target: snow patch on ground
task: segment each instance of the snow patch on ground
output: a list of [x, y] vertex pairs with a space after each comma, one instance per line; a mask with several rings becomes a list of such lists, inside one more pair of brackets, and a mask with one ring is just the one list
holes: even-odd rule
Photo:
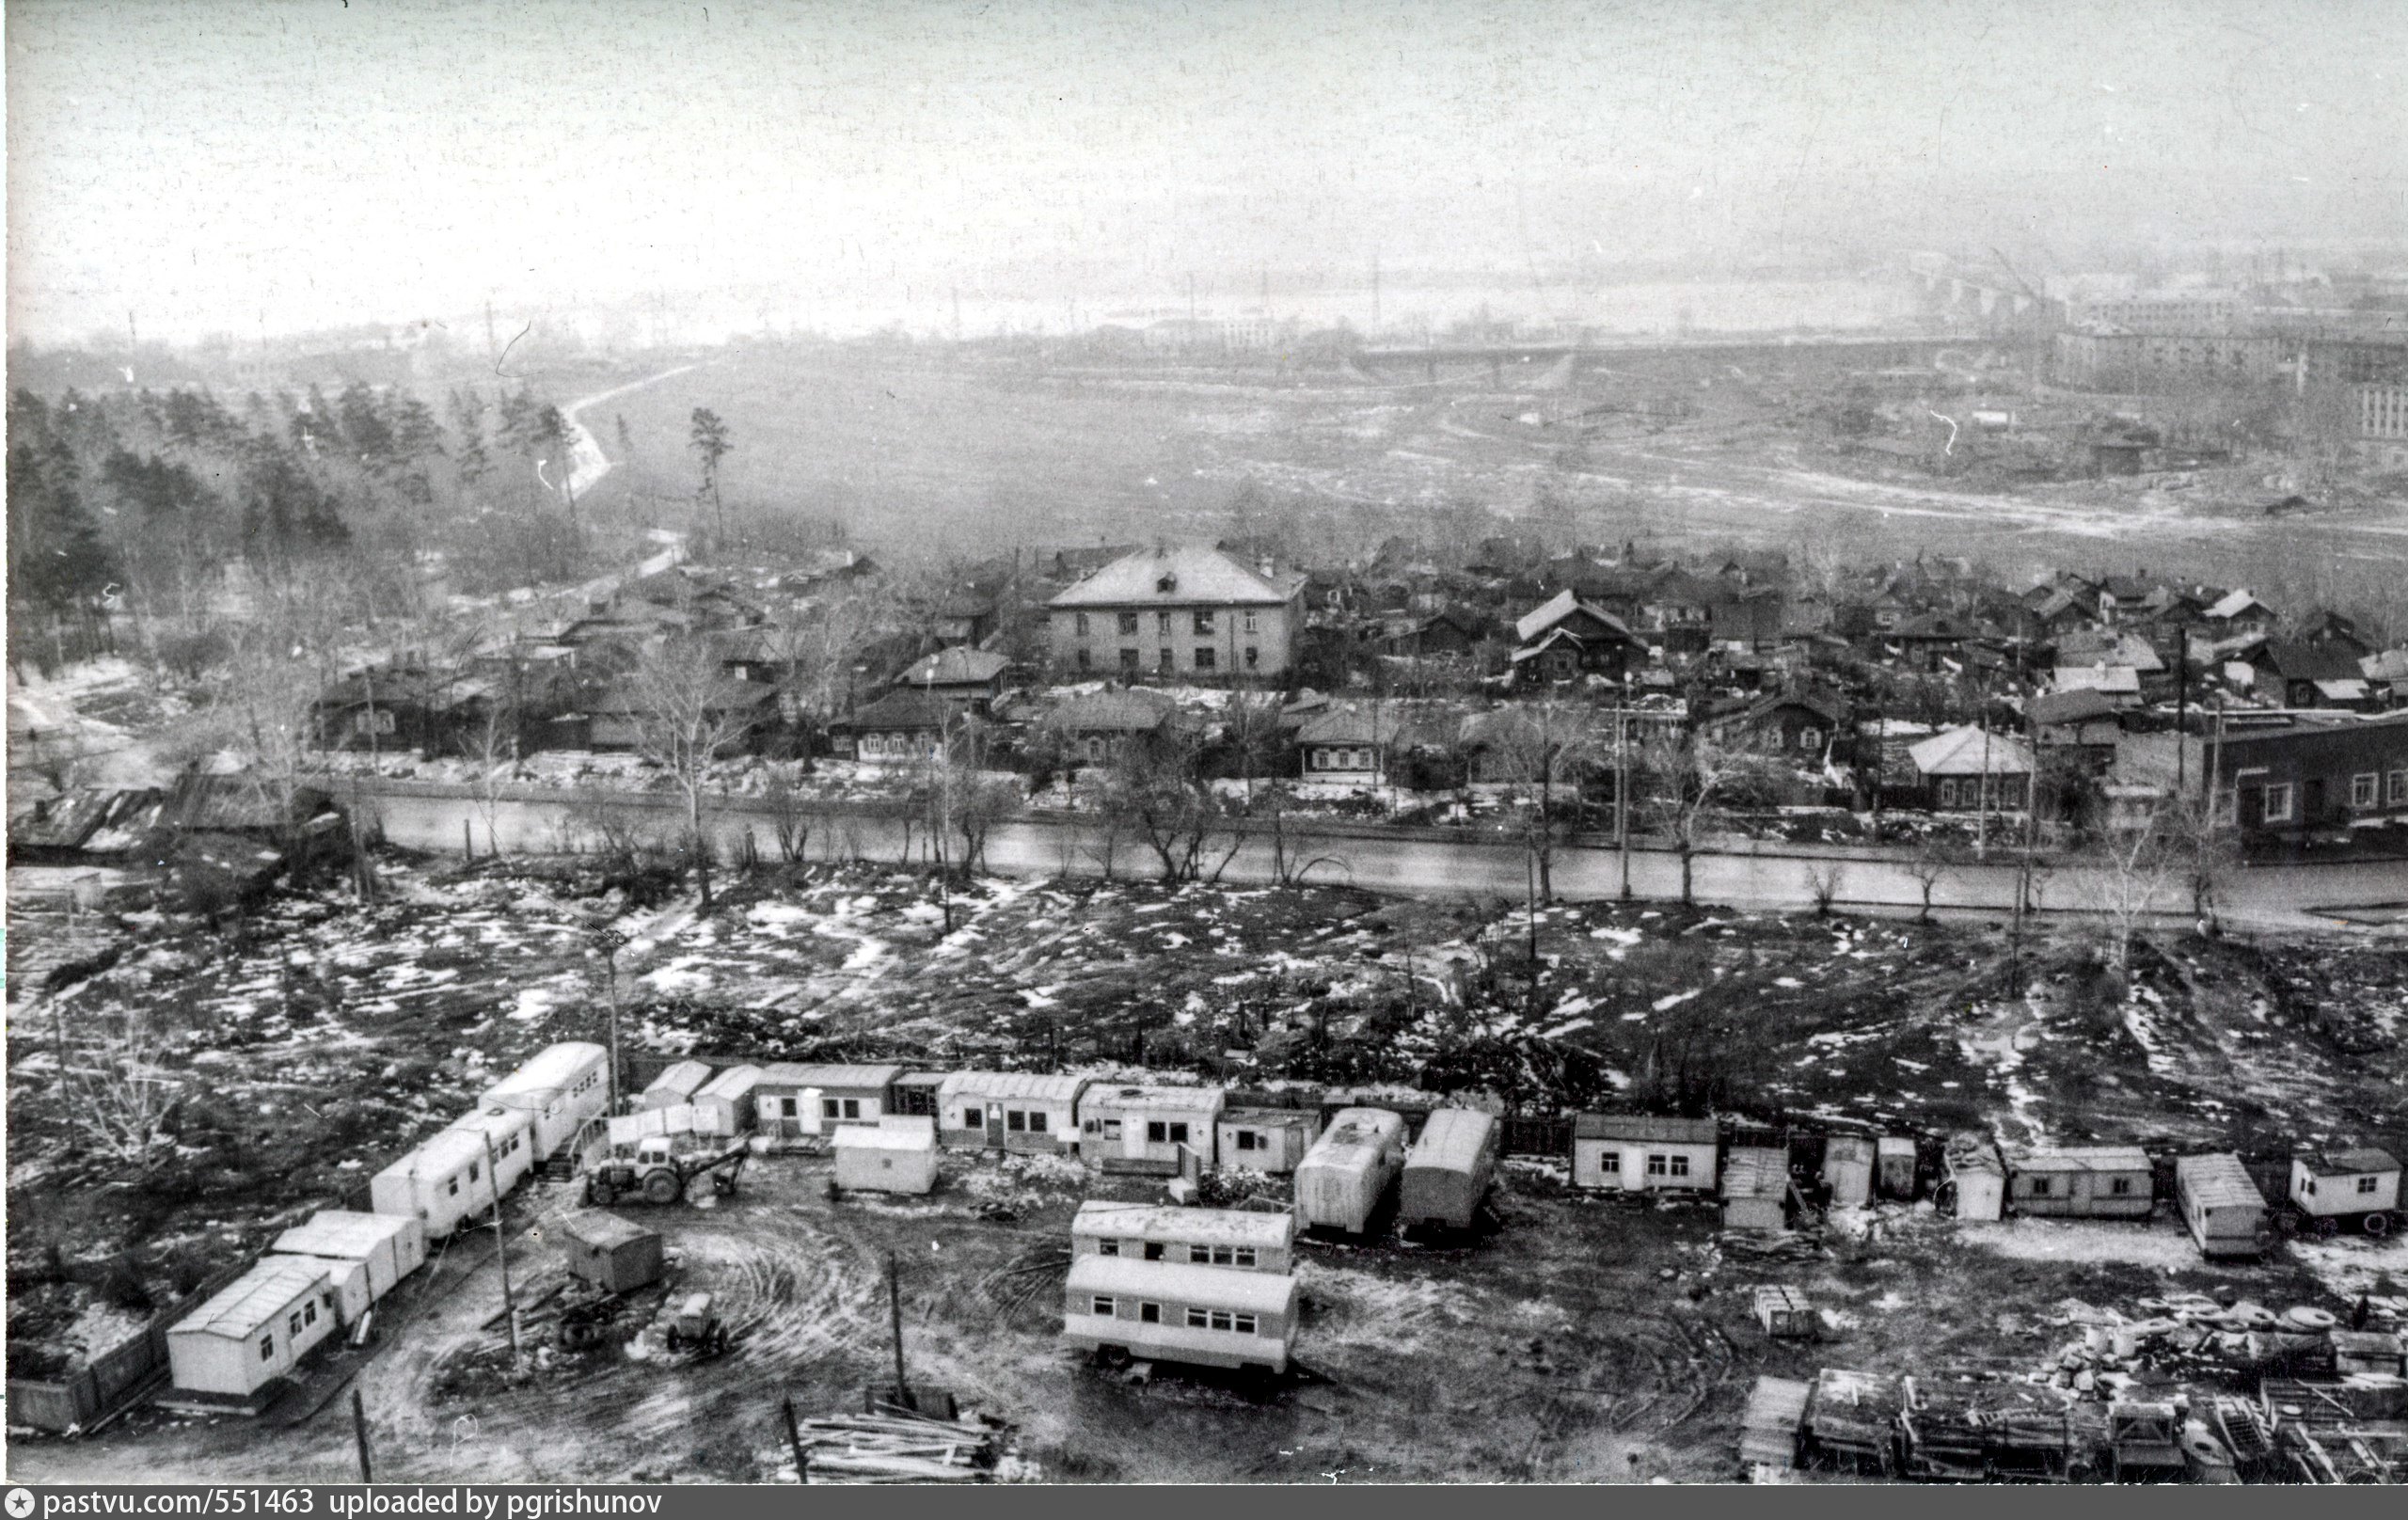
[[2171, 1222], [2118, 1223], [2022, 1217], [2000, 1222], [1959, 1224], [1958, 1234], [1966, 1243], [2013, 1259], [2131, 1264], [2167, 1272], [2195, 1269], [2202, 1263], [2195, 1245], [2186, 1231]]
[[2338, 1238], [2330, 1241], [2298, 1240], [2290, 1243], [2291, 1254], [2321, 1283], [2339, 1298], [2354, 1300], [2359, 1294], [2374, 1290], [2387, 1274], [2396, 1284], [2408, 1283], [2408, 1237], [2395, 1234], [2382, 1241]]

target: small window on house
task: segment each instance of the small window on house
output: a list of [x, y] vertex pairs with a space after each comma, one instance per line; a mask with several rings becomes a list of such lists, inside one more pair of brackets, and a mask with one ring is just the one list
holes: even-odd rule
[[1669, 1165], [1671, 1158], [1661, 1153], [1649, 1153], [1646, 1160], [1646, 1174], [1651, 1177], [1663, 1177], [1669, 1175]]
[[1092, 668], [1090, 650], [1081, 648], [1075, 651], [1074, 663], [1079, 670], [1087, 670]]
[[302, 1319], [304, 1324], [314, 1324], [317, 1317], [317, 1306], [313, 1300], [303, 1306]]
[[1254, 645], [1247, 645], [1244, 650], [1244, 664], [1249, 668], [1259, 667], [1259, 649]]
[[1614, 1173], [1619, 1174], [1622, 1168], [1622, 1156], [1618, 1150], [1605, 1149], [1598, 1155], [1598, 1170], [1602, 1173]]
[[2392, 806], [2408, 805], [2408, 769], [2396, 769], [2389, 771], [2386, 780], [2386, 804]]
[[1939, 784], [1939, 802], [1942, 808], [1953, 808], [1957, 806], [1958, 793], [1957, 784], [1953, 780], [1943, 779]]
[[260, 1345], [260, 1356], [261, 1361], [272, 1361], [274, 1354], [274, 1338], [272, 1331], [262, 1337]]
[[1134, 636], [1139, 632], [1139, 617], [1135, 611], [1124, 611], [1117, 614], [1117, 629], [1120, 635]]
[[459, 1180], [455, 1177], [447, 1180], [447, 1195], [456, 1196], [459, 1191]]
[[1133, 672], [1140, 668], [1140, 651], [1133, 646], [1118, 650], [1118, 663], [1123, 670]]
[[1157, 633], [1167, 635], [1171, 628], [1171, 613], [1167, 610], [1158, 610], [1157, 617]]
[[2363, 1176], [2356, 1180], [2355, 1191], [2359, 1194], [2371, 1195], [2378, 1191], [2378, 1179], [2373, 1176]]
[[1151, 1144], [1167, 1143], [1167, 1127], [1164, 1121], [1149, 1121], [1147, 1125], [1147, 1141]]
[[1261, 1148], [1259, 1133], [1250, 1130], [1241, 1129], [1233, 1132], [1235, 1148], [1242, 1151], [1256, 1150]]
[[1168, 673], [1175, 671], [1175, 655], [1172, 649], [1165, 647], [1160, 651], [1158, 664], [1161, 673]]
[[1808, 726], [1800, 729], [1798, 735], [1798, 748], [1802, 751], [1811, 752], [1820, 749], [1822, 742], [1822, 735], [1818, 728]]
[[1049, 1123], [1049, 1116], [1044, 1110], [1027, 1112], [1027, 1123], [1029, 1133], [1047, 1133]]
[[1249, 610], [1243, 614], [1243, 624], [1244, 631], [1250, 634], [1259, 631], [1258, 621], [1258, 613]]
[[1249, 1335], [1258, 1334], [1258, 1317], [1250, 1314], [1235, 1314], [1232, 1326], [1235, 1333]]
[[2111, 1195], [2122, 1196], [2131, 1195], [2132, 1191], [2132, 1180], [2129, 1178], [2115, 1178], [2111, 1180], [2110, 1186]]
[[2293, 798], [2293, 786], [2288, 783], [2269, 784], [2264, 790], [2263, 821], [2269, 823], [2286, 822], [2292, 816]]
[[1140, 1319], [1142, 1322], [1158, 1324], [1162, 1322], [1162, 1306], [1158, 1303], [1145, 1302], [1140, 1305]]
[[2380, 776], [2376, 771], [2353, 775], [2351, 785], [2351, 806], [2357, 809], [2371, 809], [2378, 805]]
[[1024, 1111], [1007, 1110], [1006, 1114], [1006, 1130], [1010, 1132], [1024, 1132], [1026, 1129], [1026, 1116]]
[[2030, 1178], [2030, 1195], [2036, 1197], [2043, 1197], [2051, 1195], [2052, 1189], [2052, 1180], [2045, 1177]]
[[1168, 1125], [1168, 1141], [1173, 1144], [1186, 1144], [1189, 1139], [1189, 1125], [1183, 1122], [1173, 1122]]
[[2311, 1196], [2316, 1195], [2318, 1190], [2316, 1180], [2312, 1179], [2305, 1180], [2305, 1191]]
[[1193, 625], [1194, 632], [1200, 634], [1210, 634], [1215, 631], [1214, 612], [1210, 609], [1198, 609], [1194, 611]]
[[1674, 1178], [1685, 1178], [1690, 1175], [1690, 1158], [1686, 1155], [1672, 1155], [1668, 1158], [1669, 1165], [1669, 1175]]
[[296, 1338], [301, 1333], [303, 1326], [303, 1320], [300, 1312], [293, 1312], [288, 1316], [288, 1335]]
[[1075, 614], [1075, 631], [1079, 636], [1087, 636], [1091, 630], [1089, 614], [1082, 612]]
[[1194, 668], [1200, 671], [1209, 671], [1216, 668], [1216, 652], [1212, 646], [1197, 646], [1195, 651]]
[[1113, 1316], [1116, 1312], [1116, 1301], [1110, 1296], [1094, 1296], [1091, 1301], [1091, 1313], [1101, 1316]]
[[1143, 1259], [1149, 1261], [1160, 1261], [1164, 1259], [1166, 1250], [1163, 1242], [1146, 1242], [1143, 1247]]

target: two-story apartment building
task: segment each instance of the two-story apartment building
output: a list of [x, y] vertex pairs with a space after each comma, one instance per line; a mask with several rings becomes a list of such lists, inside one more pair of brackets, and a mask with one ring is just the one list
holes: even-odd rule
[[2205, 739], [2206, 766], [2194, 773], [2213, 780], [2218, 815], [2248, 839], [2295, 837], [2318, 831], [2408, 825], [2408, 713], [2379, 718], [2303, 719], [2275, 727], [2231, 730]]
[[1048, 603], [1052, 651], [1057, 667], [1067, 673], [1159, 677], [1285, 676], [1293, 663], [1296, 638], [1303, 625], [1304, 576], [1268, 566], [1251, 567], [1212, 547], [1164, 546], [1130, 553], [1085, 578]]

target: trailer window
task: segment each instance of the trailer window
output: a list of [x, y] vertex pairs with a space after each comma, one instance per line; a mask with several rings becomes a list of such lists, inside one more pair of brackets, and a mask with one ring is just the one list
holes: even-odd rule
[[1167, 1125], [1163, 1121], [1149, 1121], [1147, 1128], [1147, 1138], [1149, 1143], [1165, 1143], [1167, 1138]]
[[1599, 1153], [1597, 1160], [1597, 1167], [1600, 1172], [1619, 1174], [1621, 1170], [1622, 1156], [1618, 1150], [1607, 1149]]
[[1098, 1254], [1106, 1257], [1117, 1257], [1120, 1255], [1120, 1243], [1116, 1239], [1104, 1239], [1098, 1242]]
[[983, 1117], [980, 1109], [974, 1107], [963, 1109], [963, 1128], [967, 1130], [978, 1130], [983, 1128]]
[[1256, 1316], [1248, 1314], [1238, 1314], [1233, 1317], [1233, 1328], [1236, 1333], [1250, 1335], [1258, 1333], [1258, 1320]]
[[1232, 1317], [1229, 1312], [1214, 1310], [1210, 1313], [1210, 1328], [1213, 1330], [1227, 1332], [1232, 1329]]
[[1252, 1268], [1257, 1264], [1257, 1254], [1255, 1249], [1250, 1247], [1238, 1247], [1231, 1252], [1232, 1264], [1239, 1267]]
[[1260, 1138], [1258, 1132], [1250, 1130], [1240, 1129], [1233, 1132], [1235, 1148], [1241, 1151], [1261, 1149]]
[[1034, 1133], [1048, 1133], [1049, 1124], [1049, 1117], [1045, 1110], [1027, 1111], [1027, 1122], [1028, 1132]]
[[467, 1170], [467, 1179], [472, 1184], [480, 1179], [480, 1164], [472, 1161]]
[[[822, 1099], [823, 1117], [832, 1119], [841, 1117], [840, 1101], [834, 1099]], [[974, 1119], [972, 1127], [976, 1127]]]
[[2110, 1190], [2112, 1195], [2130, 1195], [2132, 1191], [2132, 1180], [2128, 1178], [2116, 1178], [2111, 1180]]
[[1164, 1259], [1164, 1244], [1159, 1242], [1148, 1242], [1144, 1243], [1143, 1254], [1144, 1259], [1150, 1261], [1157, 1261]]
[[1108, 1296], [1095, 1296], [1090, 1303], [1093, 1314], [1102, 1316], [1113, 1316], [1116, 1312], [1115, 1299]]
[[1162, 1322], [1162, 1306], [1159, 1303], [1140, 1302], [1140, 1322], [1158, 1324]]
[[2351, 784], [2351, 806], [2359, 809], [2370, 809], [2378, 805], [2379, 777], [2375, 772], [2353, 774]]
[[303, 1326], [302, 1315], [296, 1311], [288, 1316], [288, 1334], [296, 1338], [301, 1333]]
[[2032, 1196], [2042, 1197], [2050, 1195], [2052, 1192], [2052, 1180], [2045, 1177], [2030, 1178], [2030, 1192]]
[[317, 1306], [314, 1300], [305, 1304], [302, 1313], [303, 1324], [314, 1324], [317, 1317]]
[[1210, 1317], [1206, 1310], [1196, 1308], [1190, 1308], [1185, 1311], [1185, 1322], [1188, 1328], [1210, 1328]]
[[1670, 1177], [1678, 1178], [1685, 1178], [1690, 1175], [1690, 1158], [1685, 1155], [1672, 1155], [1668, 1158]]
[[1027, 1130], [1025, 1111], [1007, 1110], [1006, 1114], [1006, 1129], [1011, 1132], [1023, 1132]]
[[2372, 1175], [2357, 1178], [2355, 1191], [2359, 1194], [2372, 1195], [2378, 1191], [2378, 1179]]
[[457, 1177], [447, 1180], [447, 1195], [456, 1196], [460, 1189]]
[[2388, 772], [2386, 779], [2386, 804], [2395, 806], [2408, 803], [2408, 769], [2396, 769]]
[[2283, 822], [2291, 818], [2293, 789], [2290, 784], [2274, 784], [2264, 788], [2262, 820], [2268, 823]]
[[1649, 1153], [1646, 1162], [1646, 1174], [1651, 1177], [1661, 1177], [1669, 1175], [1669, 1158], [1661, 1153]]
[[274, 1338], [272, 1329], [267, 1335], [263, 1335], [260, 1343], [260, 1355], [261, 1361], [272, 1361], [274, 1354]]

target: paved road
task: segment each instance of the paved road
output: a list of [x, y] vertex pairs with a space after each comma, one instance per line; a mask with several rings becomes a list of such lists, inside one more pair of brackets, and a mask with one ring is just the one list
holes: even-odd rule
[[[1478, 836], [1433, 838], [1411, 831], [1354, 829], [1288, 838], [1288, 858], [1311, 862], [1307, 879], [1424, 896], [1521, 900], [1529, 889], [1529, 859], [1519, 844]], [[1817, 872], [1837, 873], [1836, 905], [1861, 911], [1919, 910], [1924, 887], [1900, 861], [1834, 850], [1772, 854], [1756, 846], [1696, 855], [1691, 863], [1697, 901], [1748, 909], [1812, 907]], [[2265, 931], [2335, 928], [2339, 915], [2316, 910], [2408, 902], [2408, 862], [2338, 863], [2236, 869], [2220, 889], [2221, 918], [2230, 928]], [[1140, 838], [1112, 836], [1094, 820], [1033, 815], [997, 826], [986, 842], [986, 868], [1003, 875], [1157, 877], [1160, 864]], [[371, 802], [392, 843], [432, 851], [461, 851], [464, 827], [472, 828], [480, 853], [490, 847], [481, 805], [456, 789], [377, 784]], [[840, 811], [815, 815], [805, 855], [812, 860], [919, 861], [927, 857], [925, 832], [872, 812]], [[535, 795], [503, 800], [496, 809], [491, 831], [505, 852], [547, 854], [578, 847], [578, 797]], [[2011, 911], [2019, 875], [2013, 864], [1995, 862], [1951, 866], [1932, 887], [1934, 908], [1970, 913]], [[1573, 900], [1611, 899], [1622, 891], [1622, 853], [1609, 847], [1564, 847], [1552, 870], [1556, 896]], [[2108, 878], [2089, 869], [2061, 868], [2044, 874], [2037, 884], [2042, 911], [2098, 911], [2117, 895]], [[723, 858], [733, 858], [748, 831], [762, 855], [774, 854], [773, 826], [758, 803], [735, 799], [708, 820]], [[1655, 901], [1679, 898], [1681, 863], [1671, 851], [1640, 847], [1629, 852], [1629, 882], [1633, 895]], [[1221, 874], [1225, 881], [1263, 884], [1277, 879], [1273, 841], [1259, 833], [1245, 839]], [[610, 800], [635, 807], [664, 838], [683, 827], [677, 804], [659, 794], [610, 794]], [[2188, 890], [2172, 882], [2151, 906], [2167, 917], [2189, 920]]]

